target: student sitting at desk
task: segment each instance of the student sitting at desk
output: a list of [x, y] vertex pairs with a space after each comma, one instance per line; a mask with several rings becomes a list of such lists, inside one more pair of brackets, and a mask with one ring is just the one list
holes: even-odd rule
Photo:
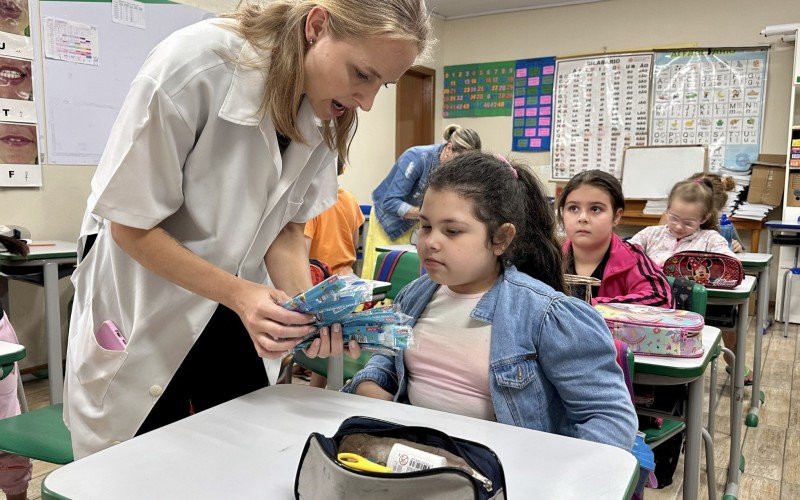
[[[32, 465], [30, 459], [0, 451], [0, 488], [9, 500], [23, 500], [27, 498], [26, 494], [32, 473]], [[18, 366], [13, 372], [0, 381], [0, 419], [12, 417], [20, 414], [20, 408], [17, 391], [19, 372]], [[13, 254], [22, 255], [27, 255], [29, 250], [27, 245], [24, 241], [8, 235], [3, 232], [0, 236], [0, 251], [7, 251]], [[2, 308], [0, 308], [0, 340], [16, 344], [18, 343], [15, 332]], [[0, 232], [4, 229], [13, 234], [6, 226], [0, 226]]]
[[[567, 183], [558, 200], [558, 216], [567, 235], [563, 248], [566, 273], [593, 277], [601, 280], [599, 287], [592, 287], [592, 303], [613, 302], [634, 303], [659, 307], [671, 307], [673, 302], [671, 288], [664, 274], [639, 247], [622, 240], [613, 232], [619, 222], [625, 207], [621, 184], [614, 176], [599, 170], [589, 170], [577, 174]], [[582, 290], [574, 289], [573, 295], [583, 297]]]
[[404, 288], [396, 298], [402, 310], [414, 318], [414, 334], [418, 345], [393, 357], [376, 354], [343, 390], [498, 422], [609, 444], [630, 450], [636, 436], [637, 418], [616, 357], [613, 340], [601, 316], [584, 302], [564, 295], [561, 251], [554, 235], [555, 221], [548, 201], [534, 175], [521, 166], [514, 166], [500, 157], [468, 151], [433, 171], [421, 206], [418, 251], [427, 273]]

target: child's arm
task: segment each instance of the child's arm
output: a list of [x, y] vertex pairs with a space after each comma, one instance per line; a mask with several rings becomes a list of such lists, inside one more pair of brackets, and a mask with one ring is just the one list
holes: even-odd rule
[[415, 152], [410, 151], [406, 151], [396, 162], [397, 169], [384, 199], [381, 204], [380, 208], [383, 212], [390, 213], [402, 218], [415, 206], [405, 202], [404, 198], [410, 194], [420, 177], [423, 170], [421, 160]]
[[597, 297], [592, 299], [592, 304], [613, 302], [632, 303], [657, 307], [672, 308], [673, 302], [671, 287], [666, 277], [661, 270], [644, 252], [641, 248], [635, 245], [627, 245], [636, 256], [637, 264], [630, 269], [625, 276], [626, 284], [626, 294], [612, 297]]
[[560, 298], [552, 303], [544, 321], [539, 346], [539, 361], [546, 376], [561, 398], [567, 413], [567, 419], [574, 427], [572, 435], [579, 438], [611, 445], [630, 450], [635, 438], [638, 422], [628, 389], [625, 384], [621, 369], [616, 362], [616, 352], [611, 334], [601, 316], [585, 303]]
[[656, 226], [651, 226], [643, 229], [636, 234], [627, 241], [631, 243], [640, 246], [647, 253], [647, 249], [650, 232], [651, 232], [653, 227], [658, 227]]
[[720, 253], [733, 257], [735, 257], [734, 252], [729, 248], [728, 243], [716, 230], [706, 230], [708, 238], [705, 251]]
[[397, 377], [397, 372], [395, 366], [395, 358], [378, 354], [374, 354], [370, 359], [366, 366], [355, 374], [351, 380], [343, 387], [342, 391], [345, 392], [383, 399], [392, 400], [399, 388], [399, 383]]

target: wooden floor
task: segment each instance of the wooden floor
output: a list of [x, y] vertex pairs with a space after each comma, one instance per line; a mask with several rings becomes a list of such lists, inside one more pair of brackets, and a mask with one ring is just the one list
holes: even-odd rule
[[[800, 335], [800, 325], [790, 325], [788, 338], [783, 339], [783, 324], [775, 324], [763, 338], [763, 371], [762, 388], [767, 400], [760, 413], [760, 422], [758, 428], [749, 428], [743, 425], [745, 470], [740, 486], [739, 500], [788, 500], [800, 499], [800, 344], [797, 340]], [[715, 441], [715, 472], [718, 496], [723, 494], [729, 455], [730, 401], [729, 378], [724, 369], [724, 364], [721, 360], [718, 372]], [[24, 384], [31, 409], [49, 405], [47, 380], [36, 380]], [[645, 497], [649, 500], [682, 499], [682, 459], [672, 485], [662, 490], [645, 490]], [[33, 478], [29, 486], [28, 495], [31, 500], [41, 498], [40, 485], [45, 475], [58, 467], [51, 464], [34, 461]], [[700, 499], [707, 499], [705, 465], [702, 465]], [[752, 365], [753, 318], [748, 339], [748, 366]], [[749, 407], [751, 389], [746, 387], [744, 413]], [[706, 387], [707, 398], [709, 382], [707, 374]], [[705, 464], [705, 457], [701, 452], [701, 463]], [[1, 492], [0, 498], [6, 499]]]

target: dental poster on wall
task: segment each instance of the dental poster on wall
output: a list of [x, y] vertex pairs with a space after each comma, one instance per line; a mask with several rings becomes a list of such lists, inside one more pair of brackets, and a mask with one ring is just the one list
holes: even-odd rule
[[620, 178], [624, 148], [631, 146], [642, 146], [647, 145], [650, 83], [653, 53], [626, 53], [558, 60], [556, 64], [554, 119], [552, 133], [552, 179], [569, 179], [578, 173], [590, 169], [600, 169]]
[[694, 49], [686, 51], [656, 52], [654, 64], [653, 93], [650, 134], [650, 145], [676, 145], [699, 144], [708, 146], [710, 171], [718, 173], [724, 168], [735, 171], [746, 171], [757, 158], [760, 147], [766, 84], [768, 53], [766, 48], [750, 49]]
[[33, 51], [30, 37], [29, 14], [30, 10], [27, 0], [2, 0], [0, 11], [0, 186], [9, 187], [38, 187], [42, 185], [41, 167], [38, 162], [38, 139], [33, 88]]

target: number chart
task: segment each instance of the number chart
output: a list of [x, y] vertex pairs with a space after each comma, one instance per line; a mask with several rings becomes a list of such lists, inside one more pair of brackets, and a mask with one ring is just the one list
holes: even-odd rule
[[447, 66], [444, 69], [443, 108], [443, 118], [467, 117], [508, 116], [512, 115], [512, 100], [514, 93], [514, 77], [515, 61], [511, 61]]

